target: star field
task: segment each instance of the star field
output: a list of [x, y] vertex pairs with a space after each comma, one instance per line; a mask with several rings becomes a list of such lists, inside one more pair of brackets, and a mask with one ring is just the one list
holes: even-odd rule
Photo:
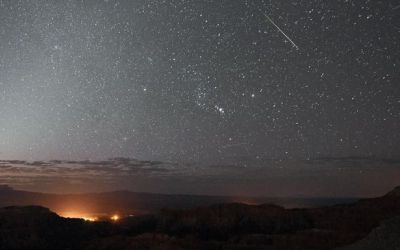
[[[206, 162], [211, 164], [231, 162], [241, 156], [240, 164], [244, 166], [266, 159], [310, 159], [319, 157], [370, 156], [393, 158], [400, 156], [400, 77], [399, 70], [400, 46], [399, 7], [396, 1], [316, 1], [187, 1], [183, 0], [163, 1], [93, 1], [1, 0], [0, 12], [0, 157], [6, 159], [49, 160], [54, 159], [105, 159], [117, 156], [177, 162]], [[267, 15], [299, 46], [298, 51], [263, 15]]]

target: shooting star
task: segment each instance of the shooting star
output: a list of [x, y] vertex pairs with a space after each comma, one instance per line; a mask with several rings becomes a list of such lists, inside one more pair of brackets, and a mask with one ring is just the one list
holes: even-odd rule
[[263, 12], [260, 11], [267, 19], [271, 24], [277, 28], [279, 32], [283, 34], [286, 38], [293, 46], [294, 48], [295, 46], [296, 50], [299, 50], [299, 46], [297, 46], [291, 38], [287, 35], [286, 35], [282, 29], [267, 15]]

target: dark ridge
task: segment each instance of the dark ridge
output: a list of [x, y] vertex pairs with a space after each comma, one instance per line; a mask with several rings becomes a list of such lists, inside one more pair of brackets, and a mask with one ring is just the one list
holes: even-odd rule
[[0, 191], [12, 191], [13, 189], [13, 188], [7, 185], [0, 185]]
[[396, 187], [391, 191], [389, 192], [384, 196], [389, 197], [393, 196], [396, 197], [400, 197], [400, 186], [398, 186]]
[[[376, 239], [384, 239], [388, 234], [387, 226], [382, 229], [377, 228], [386, 221], [390, 221], [390, 228], [400, 228], [399, 221], [391, 219], [400, 216], [400, 188], [398, 187], [383, 196], [369, 199], [363, 199], [353, 203], [315, 208], [289, 209], [271, 204], [251, 205], [239, 203], [226, 203], [186, 209], [177, 209], [173, 207], [162, 209], [158, 212], [141, 216], [125, 217], [116, 222], [105, 221], [101, 222], [88, 222], [81, 219], [62, 218], [47, 208], [40, 206], [10, 206], [0, 209], [0, 249], [22, 250], [35, 249], [47, 250], [52, 249], [116, 249], [202, 249], [206, 250], [221, 249], [247, 249], [314, 250], [335, 249], [354, 244], [354, 246], [365, 246], [366, 242], [374, 241], [375, 249], [392, 249], [382, 246]], [[22, 191], [11, 191], [16, 195], [20, 195]], [[381, 235], [377, 238], [372, 232], [377, 232]], [[109, 199], [114, 195], [118, 193], [109, 193]], [[130, 195], [129, 191], [120, 195]], [[184, 199], [183, 195], [176, 199]], [[362, 240], [368, 236], [368, 241]], [[159, 195], [152, 198], [158, 199]]]

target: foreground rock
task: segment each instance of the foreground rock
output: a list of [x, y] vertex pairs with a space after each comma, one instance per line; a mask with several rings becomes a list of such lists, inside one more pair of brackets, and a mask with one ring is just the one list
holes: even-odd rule
[[400, 249], [400, 216], [395, 218], [391, 219], [385, 221], [377, 228], [372, 231], [366, 238], [359, 241], [349, 246], [339, 249], [342, 250], [374, 250], [379, 249], [392, 250], [396, 250]]
[[382, 197], [361, 200], [356, 203], [309, 209], [288, 209], [273, 205], [247, 205], [238, 203], [224, 204], [185, 210], [163, 209], [158, 214], [126, 218], [117, 223], [103, 222], [92, 223], [77, 219], [68, 219], [62, 218], [43, 207], [9, 207], [0, 209], [0, 249], [146, 249], [292, 249], [322, 250], [327, 249], [400, 249], [400, 243], [396, 236], [400, 234], [400, 187]]
[[63, 218], [52, 212], [47, 208], [36, 206], [29, 206], [25, 207], [6, 207], [0, 209], [0, 249], [16, 249], [20, 250], [29, 249], [82, 249], [86, 242], [96, 237], [100, 237], [106, 234], [110, 234], [112, 230], [110, 226], [103, 223], [96, 225], [91, 224], [81, 219], [69, 219]]

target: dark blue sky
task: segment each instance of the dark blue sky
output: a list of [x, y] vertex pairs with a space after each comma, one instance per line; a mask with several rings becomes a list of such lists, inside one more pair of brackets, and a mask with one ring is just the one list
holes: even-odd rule
[[[400, 142], [399, 29], [396, 25], [399, 15], [399, 7], [394, 5], [395, 1], [110, 1], [67, 1], [57, 2], [36, 0], [32, 1], [2, 1], [0, 17], [1, 46], [0, 79], [1, 96], [0, 103], [0, 151], [5, 158], [44, 159], [98, 159], [119, 156], [156, 160], [171, 160], [181, 162], [218, 161], [236, 156], [303, 159], [321, 156], [376, 155], [388, 157], [399, 156]], [[301, 48], [297, 50], [262, 14], [266, 14]]]
[[[394, 0], [384, 1], [319, 1], [233, 1], [229, 0], [217, 1], [127, 1], [120, 0], [94, 1], [1, 0], [0, 5], [0, 154], [1, 159], [44, 160], [58, 159], [65, 160], [98, 160], [121, 156], [139, 159], [210, 165], [227, 164], [246, 166], [271, 164], [271, 160], [293, 161], [330, 157], [360, 156], [393, 159], [400, 157], [400, 45], [399, 6]], [[290, 42], [264, 15], [268, 15], [298, 47], [298, 51]]]

